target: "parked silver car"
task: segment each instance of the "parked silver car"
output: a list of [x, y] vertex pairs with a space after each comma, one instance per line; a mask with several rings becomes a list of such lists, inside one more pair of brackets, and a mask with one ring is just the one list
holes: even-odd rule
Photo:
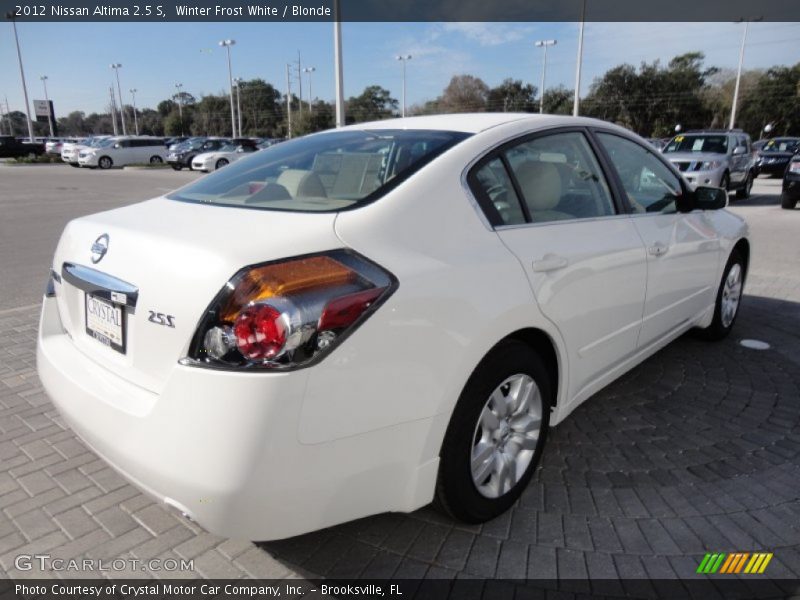
[[687, 181], [693, 188], [699, 186], [712, 186], [721, 187], [729, 191], [735, 190], [737, 198], [749, 198], [754, 178], [754, 164], [750, 136], [741, 131], [731, 130], [729, 131], [702, 131], [679, 134], [672, 138], [662, 151], [666, 158], [679, 169]]

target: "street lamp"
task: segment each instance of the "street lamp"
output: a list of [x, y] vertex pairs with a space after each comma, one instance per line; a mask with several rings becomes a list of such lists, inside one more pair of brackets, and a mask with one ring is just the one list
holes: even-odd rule
[[237, 103], [238, 125], [238, 133], [241, 138], [242, 135], [242, 119], [240, 89], [240, 84], [244, 78], [238, 77], [233, 80], [235, 84], [236, 88]]
[[316, 67], [309, 67], [303, 68], [303, 72], [307, 73], [308, 89], [308, 98], [309, 112], [313, 114], [312, 99], [312, 91], [311, 74], [316, 71]]
[[[29, 102], [25, 77], [24, 72], [20, 46], [17, 31], [15, 18], [13, 13], [10, 12], [5, 16], [12, 21], [18, 57], [19, 66], [25, 102], [25, 109], [30, 141], [33, 142], [33, 127], [29, 109]], [[9, 114], [9, 123], [11, 123], [11, 119]]]
[[176, 83], [175, 86], [178, 91], [176, 95], [177, 95], [179, 111], [180, 124], [181, 132], [181, 136], [185, 135], [184, 134], [182, 107], [183, 102], [182, 91], [183, 83]]
[[544, 98], [546, 71], [547, 51], [548, 46], [553, 46], [557, 44], [557, 40], [540, 40], [535, 42], [535, 47], [543, 47], [543, 61], [541, 83], [541, 92], [539, 114], [543, 113]]
[[412, 55], [398, 55], [395, 59], [402, 62], [402, 70], [403, 74], [402, 81], [402, 109], [401, 116], [404, 117], [406, 116], [406, 65], [407, 61], [412, 59]]
[[750, 22], [761, 21], [763, 17], [756, 17], [748, 19], [742, 18], [737, 22], [744, 22], [745, 24], [741, 45], [734, 94], [731, 111], [729, 129], [734, 129], [738, 99], [745, 47], [748, 30]]
[[586, 0], [583, 0], [582, 5], [581, 19], [579, 31], [577, 55], [576, 67], [575, 86], [573, 105], [573, 116], [578, 116], [579, 112], [581, 74], [583, 47], [585, 21], [586, 5]]
[[336, 128], [343, 127], [345, 123], [344, 90], [343, 85], [343, 66], [340, 4], [339, 0], [334, 0], [334, 50], [336, 113]]
[[123, 65], [119, 63], [114, 63], [110, 65], [110, 68], [114, 69], [116, 76], [118, 91], [118, 95], [120, 102], [120, 118], [122, 126], [123, 135], [127, 135], [124, 111], [124, 105], [119, 76], [119, 70]]
[[136, 106], [135, 93], [136, 95], [137, 89], [133, 87], [130, 91], [133, 101], [133, 110], [135, 126], [135, 133], [138, 137], [139, 133], [138, 124], [138, 120]]
[[51, 138], [54, 137], [54, 128], [52, 118], [52, 112], [50, 109], [50, 105], [46, 82], [48, 79], [48, 75], [44, 75], [39, 78], [43, 82], [45, 98], [47, 106], [48, 114], [48, 120], [50, 135]]
[[231, 122], [232, 126], [232, 137], [236, 137], [236, 127], [233, 89], [234, 85], [232, 73], [231, 58], [231, 46], [235, 45], [236, 41], [232, 39], [227, 39], [219, 42], [219, 45], [226, 48], [227, 52], [228, 68], [229, 73], [230, 95]]

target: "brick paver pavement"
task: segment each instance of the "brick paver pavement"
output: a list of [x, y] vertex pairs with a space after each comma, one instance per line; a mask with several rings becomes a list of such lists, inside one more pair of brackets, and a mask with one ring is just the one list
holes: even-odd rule
[[[585, 576], [595, 579], [592, 590], [620, 591], [618, 579], [691, 577], [703, 552], [767, 550], [776, 553], [768, 572], [774, 577], [800, 576], [800, 269], [777, 269], [766, 254], [756, 254], [735, 334], [723, 342], [709, 345], [686, 335], [581, 406], [567, 421], [551, 432], [540, 469], [514, 509], [482, 527], [454, 523], [427, 507], [411, 515], [383, 514], [284, 541], [259, 544], [218, 538], [173, 515], [129, 485], [82, 444], [62, 422], [36, 379], [34, 350], [38, 308], [30, 307], [0, 311], [0, 570], [9, 576], [41, 576], [40, 571], [17, 572], [13, 564], [19, 554], [46, 553], [59, 558], [193, 558], [195, 571], [168, 575], [216, 577], [422, 577], [575, 578], [576, 590], [586, 589]], [[749, 350], [738, 345], [741, 338], [760, 338], [772, 344], [770, 351]], [[778, 210], [774, 202], [752, 208], [757, 221], [768, 210]], [[163, 576], [146, 570], [110, 576]], [[786, 211], [779, 218], [800, 219]], [[762, 237], [773, 236], [763, 224]]]

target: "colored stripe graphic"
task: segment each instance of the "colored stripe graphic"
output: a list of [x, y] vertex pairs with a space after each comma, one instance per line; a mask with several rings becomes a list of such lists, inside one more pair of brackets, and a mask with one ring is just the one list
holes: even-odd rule
[[763, 574], [774, 555], [773, 553], [756, 553], [739, 552], [735, 553], [709, 553], [705, 554], [696, 571], [699, 574], [739, 574], [743, 573], [748, 574]]

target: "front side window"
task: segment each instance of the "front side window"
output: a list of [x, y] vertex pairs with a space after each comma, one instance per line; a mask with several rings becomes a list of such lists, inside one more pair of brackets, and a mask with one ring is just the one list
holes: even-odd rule
[[677, 203], [682, 193], [680, 179], [646, 148], [621, 136], [600, 132], [597, 136], [610, 158], [620, 177], [629, 202], [635, 212], [672, 213], [677, 212]]
[[390, 187], [457, 143], [470, 136], [466, 133], [422, 130], [349, 130], [313, 135], [282, 143], [257, 152], [170, 195], [169, 199], [239, 207], [308, 212], [337, 211], [371, 201], [386, 192]]

